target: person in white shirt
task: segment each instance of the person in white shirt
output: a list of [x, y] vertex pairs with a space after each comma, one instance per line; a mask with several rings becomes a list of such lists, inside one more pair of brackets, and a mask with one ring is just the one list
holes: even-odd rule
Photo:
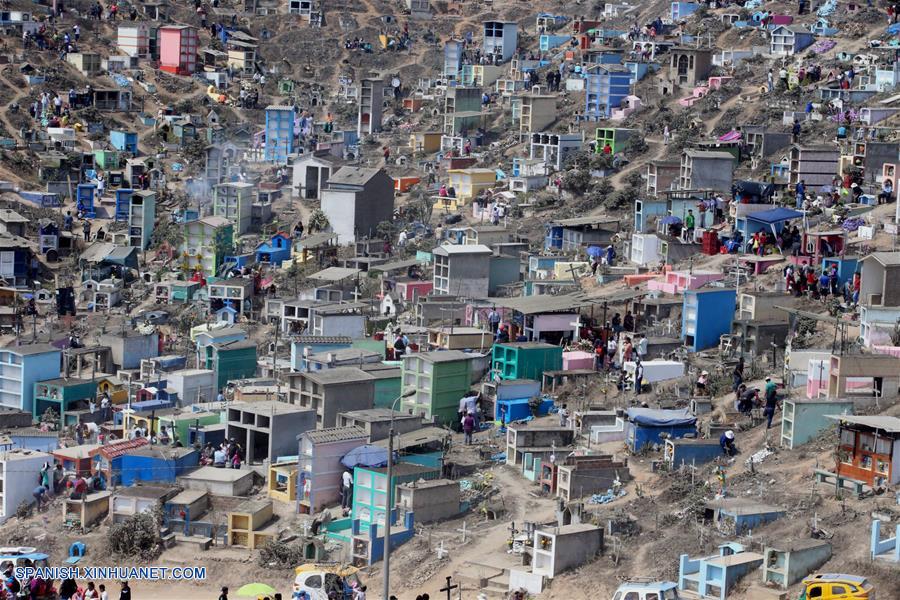
[[638, 338], [637, 340], [636, 349], [638, 357], [642, 360], [644, 359], [647, 353], [648, 349], [648, 341], [644, 334], [637, 334]]
[[617, 343], [614, 337], [610, 337], [607, 343], [607, 353], [608, 365], [613, 368], [615, 368], [617, 347]]
[[342, 475], [341, 504], [342, 509], [350, 508], [352, 499], [352, 487], [353, 481], [351, 472], [347, 469]]
[[101, 584], [99, 587], [100, 596], [100, 600], [109, 600], [108, 592], [107, 592], [104, 584]]

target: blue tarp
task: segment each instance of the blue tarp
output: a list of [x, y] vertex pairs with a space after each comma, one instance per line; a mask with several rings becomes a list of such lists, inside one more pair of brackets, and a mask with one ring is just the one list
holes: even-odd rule
[[803, 217], [803, 213], [798, 211], [786, 208], [775, 208], [773, 209], [757, 212], [747, 215], [748, 220], [770, 224]]
[[360, 466], [365, 467], [383, 467], [387, 465], [388, 457], [388, 453], [387, 449], [377, 446], [371, 445], [364, 445], [353, 449], [344, 456], [341, 460], [341, 464], [350, 469]]
[[629, 408], [627, 412], [629, 420], [636, 424], [645, 426], [656, 427], [665, 427], [690, 426], [696, 424], [697, 418], [686, 409], [672, 410], [641, 408]]

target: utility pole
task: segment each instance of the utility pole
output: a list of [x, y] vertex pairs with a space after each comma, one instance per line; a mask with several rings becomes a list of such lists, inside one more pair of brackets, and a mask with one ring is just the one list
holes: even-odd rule
[[390, 551], [391, 537], [392, 505], [393, 486], [392, 485], [393, 463], [393, 441], [394, 435], [393, 408], [392, 406], [388, 443], [387, 472], [386, 470], [387, 485], [386, 507], [384, 529], [385, 536], [384, 547], [384, 566], [383, 589], [383, 600], [388, 600], [390, 597]]
[[280, 398], [280, 382], [277, 363], [277, 354], [279, 331], [280, 328], [278, 322], [275, 325], [275, 336], [271, 354], [272, 358], [272, 365], [273, 375], [276, 381], [276, 403]]

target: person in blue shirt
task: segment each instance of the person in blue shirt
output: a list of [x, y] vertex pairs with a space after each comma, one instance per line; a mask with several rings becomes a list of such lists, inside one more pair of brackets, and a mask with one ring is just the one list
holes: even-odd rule
[[44, 502], [48, 502], [48, 488], [43, 485], [38, 485], [33, 491], [33, 497], [35, 498], [37, 511], [40, 511]]
[[823, 299], [827, 299], [830, 289], [830, 281], [829, 277], [827, 273], [823, 271], [819, 277], [819, 283], [820, 293]]
[[736, 436], [732, 430], [728, 430], [720, 436], [720, 445], [724, 454], [727, 456], [732, 456], [736, 455], [737, 451], [734, 441]]
[[796, 204], [797, 208], [802, 208], [805, 197], [805, 180], [801, 180], [796, 186], [795, 190], [796, 194]]

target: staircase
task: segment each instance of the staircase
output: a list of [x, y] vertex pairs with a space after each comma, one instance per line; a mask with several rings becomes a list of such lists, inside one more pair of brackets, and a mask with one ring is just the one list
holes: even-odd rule
[[509, 583], [509, 569], [497, 567], [471, 562], [465, 562], [461, 571], [456, 574], [457, 579], [462, 587], [485, 594], [489, 598], [506, 598], [509, 593], [508, 589]]

